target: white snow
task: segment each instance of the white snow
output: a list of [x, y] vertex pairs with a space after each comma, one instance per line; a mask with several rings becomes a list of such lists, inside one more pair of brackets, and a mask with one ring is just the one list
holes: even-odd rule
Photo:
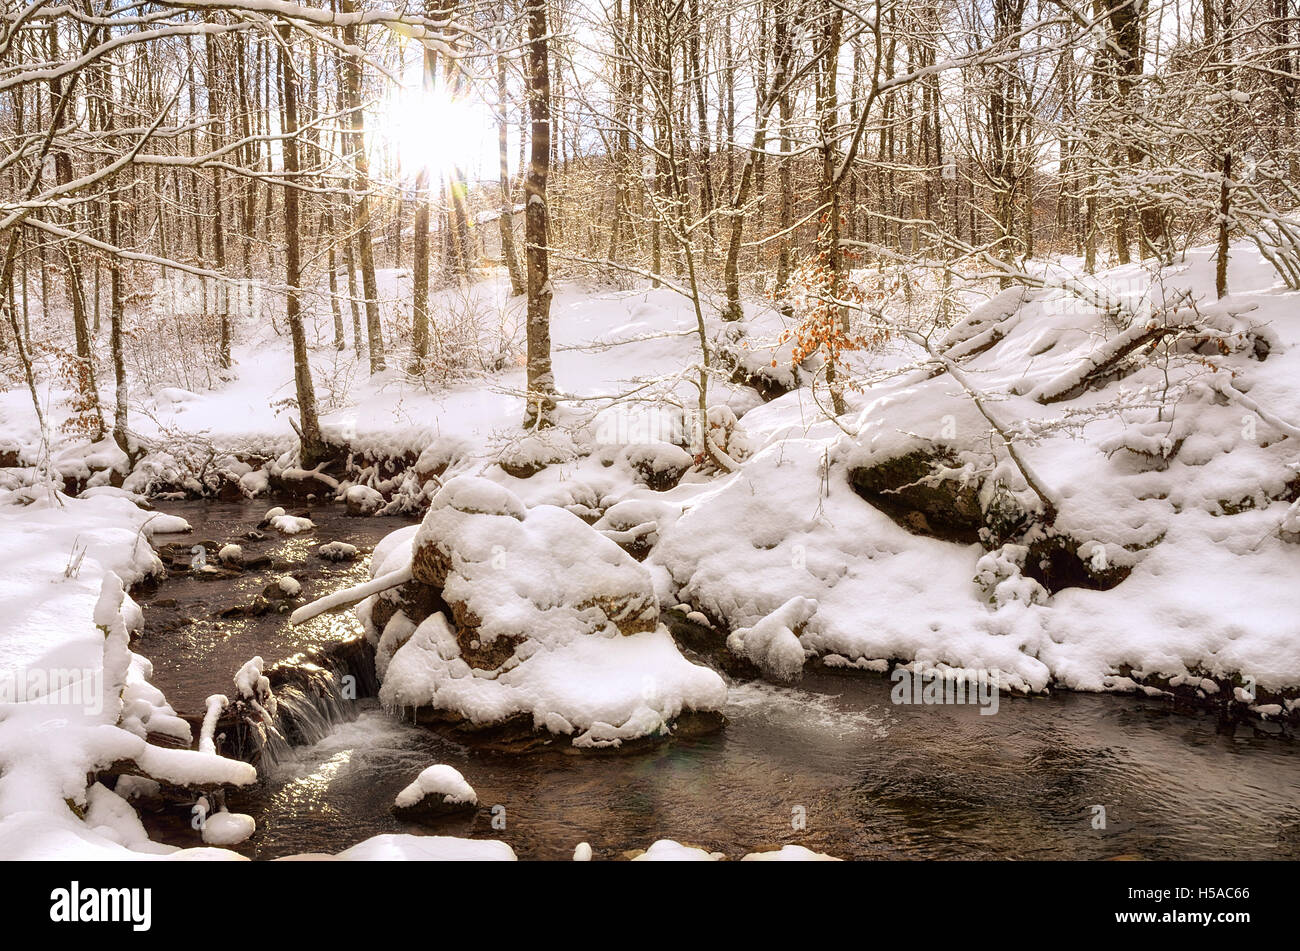
[[481, 726], [502, 721], [516, 713], [530, 713], [537, 728], [572, 736], [574, 746], [618, 746], [625, 740], [656, 734], [685, 709], [713, 710], [725, 703], [726, 687], [715, 672], [684, 660], [665, 628], [629, 636], [573, 635], [559, 642], [542, 645], [518, 665], [494, 677], [476, 676], [460, 656], [455, 637], [441, 614], [435, 614], [423, 622], [391, 659], [380, 691], [381, 702], [397, 710], [437, 705]]
[[673, 840], [663, 839], [655, 842], [641, 854], [635, 857], [632, 861], [718, 861], [726, 859], [722, 852], [710, 852], [701, 848], [684, 845]]
[[237, 671], [233, 679], [238, 696], [258, 711], [264, 720], [269, 721], [276, 715], [277, 708], [270, 682], [263, 672], [264, 662], [262, 656], [254, 656]]
[[287, 515], [282, 507], [274, 507], [265, 514], [264, 519], [272, 529], [286, 535], [295, 535], [314, 529], [314, 523], [309, 519], [304, 517]]
[[231, 846], [243, 842], [253, 834], [256, 827], [254, 819], [249, 815], [221, 811], [206, 816], [201, 827], [202, 839], [206, 844], [220, 846]]
[[372, 487], [365, 485], [352, 485], [344, 491], [344, 499], [348, 504], [364, 514], [372, 514], [380, 509], [384, 504], [383, 495]]
[[[848, 434], [819, 419], [803, 389], [745, 413], [741, 423], [756, 448], [739, 473], [692, 490], [681, 517], [665, 527], [649, 562], [664, 605], [685, 602], [735, 632], [753, 628], [795, 597], [818, 603], [798, 638], [806, 653], [837, 655], [854, 666], [892, 657], [1003, 671], [1005, 688], [1041, 690], [1051, 684], [1100, 691], [1119, 685], [1118, 667], [1172, 676], [1198, 671], [1218, 676], [1247, 671], [1268, 689], [1300, 686], [1300, 648], [1292, 620], [1300, 614], [1300, 588], [1286, 581], [1300, 572], [1300, 548], [1284, 536], [1289, 502], [1274, 500], [1298, 474], [1294, 437], [1283, 435], [1300, 414], [1294, 293], [1278, 291], [1275, 277], [1254, 252], [1239, 244], [1233, 248], [1232, 297], [1214, 301], [1210, 251], [1193, 251], [1157, 285], [1136, 265], [1097, 276], [1099, 287], [1150, 286], [1155, 305], [1187, 288], [1199, 297], [1200, 315], [1238, 349], [1216, 358], [1263, 413], [1226, 397], [1203, 357], [1158, 362], [1062, 402], [1043, 404], [1031, 397], [1059, 392], [1123, 339], [1105, 315], [1059, 291], [1021, 291], [1001, 295], [947, 335], [968, 379], [996, 397], [992, 406], [1017, 431], [1021, 452], [1059, 500], [1057, 527], [1076, 541], [1082, 562], [1133, 569], [1128, 578], [1109, 591], [1067, 586], [1051, 594], [1020, 573], [1019, 552], [1004, 547], [1000, 554], [914, 534], [857, 496], [847, 480], [851, 469], [938, 444], [952, 447], [964, 478], [1003, 482], [1031, 511], [1038, 503], [1005, 453], [990, 455], [990, 426], [949, 373], [905, 372], [849, 395]], [[1242, 342], [1248, 330], [1272, 341], [1272, 353], [1261, 363]], [[1167, 386], [1178, 403], [1161, 421], [1157, 404]], [[1226, 516], [1220, 505], [1245, 499], [1248, 507]], [[977, 338], [997, 344], [978, 353]]]
[[347, 561], [356, 557], [359, 549], [354, 545], [339, 541], [334, 541], [317, 546], [316, 552], [319, 556], [331, 561]]
[[777, 850], [748, 853], [742, 857], [741, 861], [842, 861], [842, 860], [824, 853], [815, 852], [803, 846], [792, 844], [788, 844]]
[[448, 482], [436, 496], [416, 538], [415, 547], [431, 546], [455, 562], [444, 582], [444, 599], [463, 603], [481, 621], [476, 633], [487, 644], [499, 637], [528, 637], [543, 641], [579, 633], [613, 633], [615, 623], [653, 627], [659, 608], [649, 572], [572, 513], [550, 505], [535, 506], [524, 515], [523, 503], [510, 492], [486, 480], [459, 477]]
[[513, 861], [517, 858], [508, 844], [494, 840], [479, 840], [440, 836], [426, 836], [403, 834], [385, 834], [375, 836], [339, 853], [335, 856], [311, 856], [315, 858], [334, 858], [345, 861]]
[[404, 808], [413, 806], [428, 796], [439, 796], [444, 804], [477, 804], [477, 795], [458, 770], [445, 764], [435, 764], [423, 770], [412, 783], [399, 792], [395, 800], [395, 805]]
[[215, 731], [217, 722], [220, 716], [229, 706], [229, 699], [223, 695], [217, 694], [208, 696], [205, 707], [205, 715], [201, 728], [198, 748], [200, 752], [215, 753]]
[[805, 660], [803, 647], [798, 638], [798, 634], [818, 609], [817, 601], [796, 596], [751, 627], [738, 629], [729, 636], [727, 642], [729, 648], [738, 655], [746, 657], [773, 679], [784, 682], [797, 680], [801, 674]]
[[[148, 541], [157, 526], [189, 529], [181, 519], [161, 519], [119, 494], [99, 493], [85, 499], [58, 497], [43, 489], [0, 490], [0, 547], [23, 555], [8, 562], [0, 663], [6, 689], [0, 697], [0, 858], [64, 858], [237, 857], [217, 850], [174, 850], [145, 841], [128, 801], [95, 784], [87, 785], [87, 775], [116, 761], [133, 761], [145, 776], [177, 785], [221, 784], [247, 785], [257, 780], [253, 766], [204, 751], [168, 748], [145, 741], [150, 733], [189, 744], [190, 729], [149, 682], [151, 664], [129, 650], [128, 632], [142, 623], [142, 613], [123, 588], [161, 567]], [[75, 571], [70, 569], [73, 552], [82, 552]], [[69, 801], [85, 811], [82, 819], [68, 807]]]

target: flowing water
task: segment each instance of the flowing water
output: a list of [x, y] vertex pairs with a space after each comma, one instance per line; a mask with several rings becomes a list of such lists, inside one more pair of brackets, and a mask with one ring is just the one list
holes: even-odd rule
[[[1048, 858], [1255, 859], [1300, 857], [1300, 752], [1291, 734], [1242, 725], [1223, 731], [1212, 716], [1175, 713], [1159, 700], [1078, 694], [1002, 699], [997, 715], [982, 717], [974, 706], [895, 706], [888, 681], [876, 676], [810, 672], [796, 689], [749, 682], [731, 685], [725, 732], [620, 755], [583, 756], [557, 751], [511, 756], [472, 748], [384, 713], [372, 699], [325, 708], [302, 738], [317, 742], [274, 751], [258, 787], [230, 795], [228, 806], [254, 816], [259, 829], [239, 850], [259, 859], [305, 852], [337, 852], [377, 833], [400, 832], [494, 838], [508, 842], [521, 858], [567, 858], [580, 840], [607, 858], [667, 837], [736, 856], [793, 842], [846, 858]], [[357, 632], [359, 625], [346, 613], [290, 630], [281, 614], [223, 619], [211, 615], [223, 606], [248, 600], [285, 568], [302, 574], [305, 597], [317, 596], [365, 578], [365, 557], [353, 565], [333, 566], [310, 554], [323, 541], [346, 540], [364, 551], [402, 523], [391, 519], [349, 519], [330, 506], [310, 511], [318, 529], [309, 535], [242, 543], [247, 553], [266, 552], [275, 566], [231, 579], [175, 578], [143, 598], [147, 628], [135, 649], [154, 660], [156, 682], [181, 713], [198, 713], [208, 693], [230, 693], [232, 673], [254, 653], [270, 662]], [[394, 796], [425, 767], [439, 761], [460, 769], [480, 796], [478, 813], [423, 826], [399, 820], [389, 812]], [[188, 518], [196, 531], [183, 540], [235, 541], [256, 524], [269, 503], [164, 503], [161, 508]], [[185, 815], [145, 817], [155, 837], [180, 845], [198, 844]]]

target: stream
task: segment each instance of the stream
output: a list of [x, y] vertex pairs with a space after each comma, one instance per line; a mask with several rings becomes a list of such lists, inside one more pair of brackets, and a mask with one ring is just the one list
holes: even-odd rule
[[[566, 859], [579, 841], [589, 841], [597, 857], [614, 858], [664, 837], [726, 853], [729, 858], [793, 842], [843, 858], [1044, 859], [1300, 859], [1300, 753], [1293, 735], [1244, 723], [1223, 730], [1212, 715], [1176, 713], [1162, 701], [1132, 696], [1059, 693], [1046, 697], [1002, 698], [998, 715], [981, 717], [974, 706], [895, 706], [885, 677], [811, 670], [797, 688], [737, 681], [730, 686], [726, 730], [708, 737], [677, 739], [624, 755], [577, 755], [562, 748], [515, 756], [478, 749], [386, 714], [373, 698], [350, 703], [346, 717], [326, 725], [315, 742], [278, 752], [257, 786], [228, 795], [228, 808], [254, 816], [258, 830], [236, 850], [254, 859], [343, 850], [375, 834], [402, 832], [502, 839], [523, 859]], [[201, 714], [207, 695], [233, 692], [232, 675], [248, 658], [260, 654], [268, 664], [361, 632], [350, 612], [319, 617], [299, 628], [289, 628], [286, 614], [220, 617], [221, 611], [248, 603], [280, 574], [294, 573], [308, 600], [368, 578], [368, 555], [376, 542], [410, 520], [346, 517], [341, 506], [284, 504], [290, 514], [309, 510], [317, 529], [298, 536], [246, 537], [274, 501], [249, 502], [159, 502], [159, 509], [189, 520], [193, 534], [156, 537], [156, 545], [236, 542], [249, 558], [265, 556], [270, 563], [235, 576], [178, 574], [139, 594], [147, 624], [132, 648], [153, 661], [154, 681], [181, 715]], [[457, 767], [479, 794], [476, 814], [419, 826], [391, 815], [392, 800], [423, 768], [439, 761]], [[178, 846], [200, 845], [186, 812], [142, 815], [152, 837]], [[346, 541], [362, 552], [356, 562], [335, 564], [312, 554], [317, 544]], [[1105, 808], [1105, 828], [1097, 828], [1097, 805]]]

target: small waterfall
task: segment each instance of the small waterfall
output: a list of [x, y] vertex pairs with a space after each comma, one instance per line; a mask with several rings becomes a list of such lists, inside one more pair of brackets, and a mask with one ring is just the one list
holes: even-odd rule
[[276, 712], [273, 723], [274, 729], [266, 731], [266, 740], [257, 764], [263, 774], [270, 772], [283, 760], [292, 747], [315, 744], [327, 736], [337, 725], [356, 717], [355, 704], [344, 700], [339, 676], [316, 667], [303, 684], [286, 684], [276, 691]]
[[226, 754], [236, 756], [256, 766], [263, 778], [290, 755], [292, 748], [315, 744], [330, 734], [339, 725], [357, 718], [357, 699], [375, 694], [377, 690], [372, 661], [363, 650], [335, 650], [323, 657], [300, 656], [279, 663], [267, 671], [274, 698], [274, 712], [268, 720], [248, 702], [236, 699], [232, 704], [233, 722], [226, 735]]

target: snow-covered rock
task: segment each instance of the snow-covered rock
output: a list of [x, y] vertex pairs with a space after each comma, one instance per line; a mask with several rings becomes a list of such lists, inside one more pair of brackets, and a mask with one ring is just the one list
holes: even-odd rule
[[753, 663], [769, 678], [779, 682], [792, 682], [800, 679], [805, 659], [804, 649], [798, 636], [818, 609], [816, 600], [796, 596], [751, 627], [738, 629], [727, 638], [727, 645], [736, 655], [745, 657]]
[[508, 844], [494, 840], [481, 840], [439, 836], [426, 836], [403, 834], [385, 834], [372, 837], [334, 856], [322, 855], [294, 856], [289, 858], [335, 859], [342, 861], [516, 861], [515, 854]]
[[263, 523], [276, 531], [286, 535], [295, 535], [314, 529], [314, 523], [306, 517], [288, 515], [282, 507], [273, 507], [264, 515]]
[[342, 562], [354, 560], [358, 554], [358, 548], [354, 545], [339, 541], [332, 541], [319, 546], [314, 550], [318, 556], [332, 562]]
[[375, 489], [366, 485], [352, 485], [344, 491], [344, 501], [349, 515], [358, 516], [372, 515], [376, 513], [384, 506], [385, 502], [383, 495]]
[[286, 598], [297, 598], [301, 593], [301, 583], [295, 578], [289, 575], [282, 575], [273, 582], [274, 587], [278, 590], [281, 595]]
[[633, 861], [720, 861], [725, 859], [725, 855], [720, 852], [709, 852], [702, 848], [684, 845], [674, 840], [662, 839], [655, 842], [646, 850], [633, 858]]
[[816, 852], [803, 846], [792, 844], [788, 844], [776, 850], [755, 852], [749, 853], [742, 857], [741, 861], [843, 861], [829, 854]]
[[438, 588], [452, 609], [462, 647], [485, 661], [474, 666], [495, 667], [525, 638], [546, 640], [574, 633], [635, 634], [655, 629], [659, 605], [649, 574], [623, 551], [571, 513], [553, 506], [538, 506], [524, 513], [523, 503], [505, 489], [488, 481], [458, 476], [437, 494], [414, 542], [413, 571], [415, 579]]
[[381, 613], [382, 596], [365, 602], [358, 611], [379, 648], [377, 666], [383, 667], [380, 699], [388, 706], [434, 717], [452, 717], [482, 729], [520, 721], [525, 730], [568, 736], [579, 747], [618, 746], [628, 740], [666, 734], [681, 716], [715, 717], [727, 692], [717, 673], [683, 659], [658, 617], [658, 602], [650, 573], [607, 538], [565, 510], [544, 504], [528, 509], [511, 491], [487, 480], [457, 476], [440, 490], [414, 540], [385, 541], [375, 552], [390, 571], [409, 558], [415, 580]]
[[254, 819], [249, 815], [220, 811], [206, 816], [201, 825], [202, 840], [209, 845], [230, 846], [238, 844], [246, 840], [255, 832], [256, 826]]
[[401, 815], [409, 816], [434, 817], [472, 810], [478, 803], [477, 794], [458, 770], [446, 764], [435, 764], [422, 771], [414, 781], [398, 793], [394, 802], [394, 809]]

